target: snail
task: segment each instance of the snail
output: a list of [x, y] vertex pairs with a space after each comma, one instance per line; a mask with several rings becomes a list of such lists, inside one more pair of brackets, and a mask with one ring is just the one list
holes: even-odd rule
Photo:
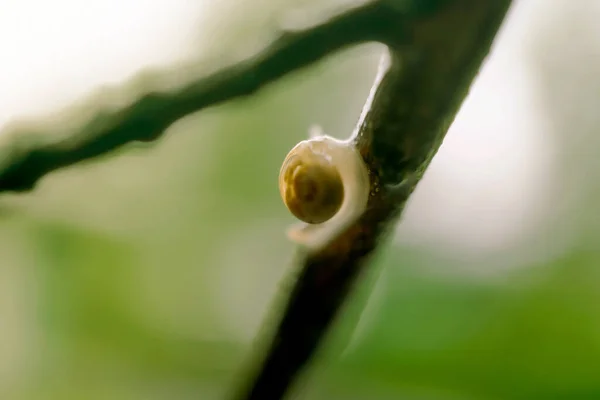
[[286, 156], [279, 173], [279, 188], [282, 199], [290, 212], [303, 222], [288, 229], [287, 234], [290, 239], [311, 251], [316, 251], [326, 246], [360, 217], [366, 209], [370, 191], [369, 172], [360, 154], [356, 148], [353, 138], [343, 141], [323, 134], [318, 128], [311, 128], [311, 139], [300, 141]]

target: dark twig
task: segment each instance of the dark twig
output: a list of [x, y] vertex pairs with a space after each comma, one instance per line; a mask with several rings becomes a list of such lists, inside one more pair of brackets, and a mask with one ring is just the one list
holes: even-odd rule
[[[382, 39], [390, 28], [391, 21], [386, 4], [379, 2], [369, 2], [345, 11], [327, 20], [304, 29], [284, 32], [261, 52], [248, 59], [187, 84], [175, 91], [165, 92], [147, 92], [125, 107], [114, 110], [104, 108], [87, 113], [91, 116], [74, 127], [60, 126], [49, 127], [47, 121], [36, 123], [25, 122], [15, 124], [1, 135], [7, 138], [7, 143], [0, 148], [0, 191], [23, 191], [31, 189], [41, 177], [55, 170], [103, 155], [132, 142], [148, 142], [157, 140], [171, 124], [188, 114], [222, 102], [249, 95], [286, 74], [310, 64], [339, 49], [351, 44]], [[158, 73], [147, 80], [160, 81], [162, 75]], [[89, 108], [93, 108], [98, 99], [93, 100]]]
[[436, 3], [435, 12], [415, 14], [414, 18], [407, 18], [406, 12], [399, 15], [403, 20], [385, 41], [391, 48], [391, 65], [377, 86], [373, 102], [367, 105], [359, 125], [358, 147], [371, 172], [372, 184], [368, 210], [359, 221], [322, 252], [311, 256], [303, 255], [300, 275], [290, 296], [280, 324], [276, 329], [265, 359], [249, 383], [237, 398], [244, 400], [279, 400], [285, 395], [303, 367], [314, 353], [358, 276], [368, 267], [367, 260], [381, 241], [380, 236], [388, 230], [401, 212], [412, 190], [438, 148], [486, 54], [510, 4], [510, 0], [456, 0]]

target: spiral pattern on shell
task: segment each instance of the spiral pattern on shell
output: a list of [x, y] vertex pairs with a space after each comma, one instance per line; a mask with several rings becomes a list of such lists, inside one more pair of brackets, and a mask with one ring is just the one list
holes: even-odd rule
[[279, 178], [279, 187], [282, 198], [289, 211], [299, 219], [310, 224], [317, 224], [322, 223], [330, 219], [339, 211], [344, 199], [344, 185], [337, 166], [332, 163], [331, 157], [327, 154], [326, 143], [317, 141], [303, 141], [293, 148], [286, 157], [281, 168]]

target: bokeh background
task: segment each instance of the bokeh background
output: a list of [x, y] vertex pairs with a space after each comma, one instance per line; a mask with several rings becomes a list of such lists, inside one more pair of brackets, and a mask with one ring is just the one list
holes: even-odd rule
[[[129, 146], [111, 155], [48, 175], [30, 194], [0, 194], [0, 399], [223, 399], [243, 377], [259, 352], [257, 346], [293, 277], [293, 247], [282, 233], [293, 220], [281, 202], [276, 184], [280, 163], [289, 149], [306, 135], [310, 124], [320, 124], [328, 134], [342, 138], [351, 132], [374, 77], [382, 47], [368, 44], [340, 52], [311, 67], [284, 78], [254, 96], [199, 112], [175, 123], [162, 140], [152, 146]], [[490, 55], [437, 155], [408, 205], [403, 220], [380, 251], [315, 361], [296, 387], [293, 395], [303, 399], [600, 399], [600, 196], [600, 25], [600, 2], [593, 0], [516, 0]], [[1, 127], [20, 117], [52, 120], [57, 112], [80, 102], [99, 86], [118, 86], [148, 68], [163, 69], [175, 81], [224, 66], [261, 48], [289, 13], [307, 9], [318, 16], [348, 0], [200, 0], [87, 0], [1, 0], [0, 5], [0, 145], [6, 142]]]

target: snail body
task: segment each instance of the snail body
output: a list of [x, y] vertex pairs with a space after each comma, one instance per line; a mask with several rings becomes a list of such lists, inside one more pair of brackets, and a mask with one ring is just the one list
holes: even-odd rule
[[279, 187], [282, 198], [289, 211], [304, 223], [291, 226], [287, 233], [290, 239], [311, 251], [315, 251], [326, 246], [360, 217], [366, 208], [370, 190], [370, 183], [368, 170], [352, 140], [342, 141], [332, 137], [318, 133], [313, 129], [310, 139], [299, 142], [287, 155], [282, 165], [279, 176]]

